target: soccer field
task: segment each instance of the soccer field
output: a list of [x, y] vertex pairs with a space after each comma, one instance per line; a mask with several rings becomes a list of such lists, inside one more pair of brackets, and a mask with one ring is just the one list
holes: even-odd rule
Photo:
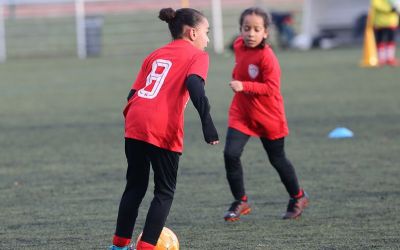
[[[180, 240], [181, 249], [358, 249], [400, 249], [400, 211], [400, 97], [400, 68], [363, 69], [358, 67], [361, 49], [338, 49], [330, 51], [315, 50], [310, 52], [276, 51], [282, 67], [282, 88], [291, 133], [286, 142], [287, 155], [295, 166], [302, 185], [310, 196], [310, 206], [298, 221], [282, 221], [280, 216], [287, 206], [288, 196], [275, 171], [270, 165], [258, 139], [251, 139], [243, 155], [246, 187], [254, 211], [237, 223], [225, 223], [222, 217], [232, 199], [225, 176], [223, 154], [228, 108], [233, 93], [227, 86], [234, 58], [228, 53], [223, 56], [211, 55], [211, 65], [206, 89], [212, 108], [212, 112], [222, 142], [214, 147], [204, 144], [199, 118], [190, 102], [185, 114], [185, 152], [181, 158], [176, 196], [166, 225], [174, 231]], [[22, 60], [16, 59], [0, 65], [0, 249], [105, 249], [110, 245], [115, 225], [119, 200], [123, 190], [126, 164], [123, 148], [123, 119], [122, 112], [128, 92], [142, 59], [138, 56], [133, 57], [116, 56], [84, 60], [59, 58]], [[338, 140], [327, 139], [327, 135], [334, 127], [345, 126], [354, 132], [354, 138]], [[141, 232], [153, 188], [151, 184], [141, 208], [133, 238]]]

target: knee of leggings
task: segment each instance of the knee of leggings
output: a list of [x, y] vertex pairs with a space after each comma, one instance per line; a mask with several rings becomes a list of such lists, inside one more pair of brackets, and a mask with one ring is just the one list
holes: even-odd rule
[[240, 152], [236, 152], [232, 150], [224, 150], [224, 159], [227, 160], [236, 160], [240, 159], [241, 154]]
[[285, 158], [287, 157], [270, 157], [269, 159], [271, 164], [274, 168], [279, 169], [286, 167], [289, 163], [287, 159]]
[[230, 168], [228, 167], [239, 164], [240, 160], [240, 156], [228, 154], [224, 153], [224, 160], [226, 168]]
[[224, 152], [224, 157], [225, 167], [228, 176], [232, 175], [236, 175], [237, 172], [241, 170], [240, 156], [236, 155], [232, 155], [225, 153]]
[[161, 189], [157, 189], [154, 191], [154, 195], [159, 197], [164, 200], [173, 199], [175, 191], [175, 189], [165, 189], [159, 190]]

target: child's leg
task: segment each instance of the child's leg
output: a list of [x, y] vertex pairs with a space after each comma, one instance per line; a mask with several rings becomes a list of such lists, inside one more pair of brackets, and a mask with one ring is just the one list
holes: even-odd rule
[[278, 172], [282, 181], [288, 192], [291, 197], [288, 204], [287, 209], [282, 218], [285, 219], [295, 219], [302, 215], [303, 210], [307, 207], [309, 203], [309, 199], [307, 194], [299, 187], [298, 180], [294, 168], [288, 159], [286, 158], [284, 150], [284, 138], [276, 140], [269, 140], [264, 138], [260, 138], [267, 153], [271, 163]]
[[376, 46], [377, 44], [378, 60], [379, 64], [382, 65], [386, 63], [387, 59], [386, 48], [386, 44], [384, 40], [385, 32], [386, 31], [382, 28], [380, 28], [375, 30]]
[[114, 245], [121, 247], [128, 245], [132, 236], [133, 230], [138, 213], [138, 209], [147, 189], [149, 176], [150, 163], [146, 156], [145, 147], [143, 146], [147, 143], [131, 139], [125, 138], [125, 153], [127, 158], [128, 164], [126, 176], [127, 183], [123, 194], [120, 203], [117, 222], [116, 230], [113, 241]]
[[243, 151], [244, 147], [248, 141], [250, 136], [244, 134], [237, 130], [232, 128], [228, 128], [224, 152], [224, 160], [225, 164], [226, 174], [230, 188], [235, 200], [241, 200], [245, 195], [245, 191], [243, 179], [243, 173], [242, 166], [240, 158]]
[[179, 159], [179, 153], [170, 151], [149, 144], [151, 164], [154, 172], [154, 182], [155, 186], [154, 191], [154, 196], [148, 211], [141, 239], [143, 241], [151, 244], [156, 245], [159, 237], [164, 226], [172, 204], [175, 191]]
[[275, 140], [269, 140], [265, 138], [261, 138], [262, 144], [268, 155], [269, 160], [272, 165], [278, 172], [282, 182], [284, 185], [287, 191], [292, 198], [296, 198], [302, 195], [302, 191], [299, 186], [297, 177], [294, 168], [291, 163], [286, 157], [284, 149], [284, 138], [279, 139]]
[[395, 56], [396, 52], [395, 31], [395, 29], [388, 29], [387, 32], [387, 42], [386, 47], [387, 63], [390, 65], [396, 66], [398, 63]]

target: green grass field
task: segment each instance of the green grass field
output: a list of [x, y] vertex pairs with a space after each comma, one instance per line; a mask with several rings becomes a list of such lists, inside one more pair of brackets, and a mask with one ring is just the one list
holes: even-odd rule
[[[275, 171], [268, 162], [259, 141], [253, 138], [246, 147], [243, 157], [246, 186], [254, 211], [237, 223], [224, 223], [222, 216], [232, 199], [226, 180], [222, 154], [226, 129], [228, 108], [232, 94], [227, 86], [233, 61], [232, 55], [216, 56], [211, 54], [211, 66], [206, 90], [212, 106], [212, 113], [221, 137], [221, 144], [214, 147], [204, 144], [198, 115], [190, 103], [187, 108], [185, 126], [185, 152], [181, 158], [176, 196], [167, 224], [178, 236], [182, 249], [369, 249], [400, 249], [400, 211], [400, 97], [400, 68], [362, 69], [357, 66], [362, 50], [353, 48], [310, 52], [276, 51], [282, 66], [282, 87], [291, 134], [287, 139], [287, 154], [296, 167], [301, 183], [311, 197], [311, 204], [299, 221], [284, 221], [279, 218], [286, 207], [288, 196]], [[105, 249], [110, 245], [115, 225], [119, 200], [123, 190], [126, 164], [123, 148], [123, 121], [122, 112], [129, 89], [143, 57], [115, 56], [84, 60], [59, 58], [22, 60], [14, 59], [0, 66], [0, 249]], [[333, 140], [327, 138], [327, 134], [337, 126], [346, 126], [356, 134], [353, 139]], [[152, 193], [151, 185], [140, 212], [134, 237], [140, 233]]]

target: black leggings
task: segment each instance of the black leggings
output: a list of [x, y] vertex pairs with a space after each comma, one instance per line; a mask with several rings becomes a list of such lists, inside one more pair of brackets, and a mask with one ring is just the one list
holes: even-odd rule
[[141, 240], [156, 245], [158, 239], [166, 220], [170, 210], [174, 196], [179, 158], [179, 153], [174, 152], [160, 148], [142, 141], [126, 138], [125, 141], [125, 152], [128, 163], [128, 167], [126, 177], [127, 183], [120, 202], [116, 230], [115, 234], [120, 237], [131, 239], [138, 212], [139, 207], [146, 193], [149, 181], [150, 163], [154, 172], [154, 196], [147, 214], [146, 220]]
[[[250, 137], [250, 136], [232, 128], [228, 128], [226, 142], [224, 152], [224, 156], [226, 172], [231, 191], [236, 200], [240, 200], [245, 195], [245, 191], [243, 179], [243, 172], [240, 158], [244, 148]], [[281, 180], [290, 196], [293, 197], [297, 195], [300, 191], [297, 177], [294, 168], [289, 160], [286, 158], [284, 150], [284, 138], [273, 140], [269, 140], [265, 138], [260, 138], [264, 148], [272, 165], [277, 171]]]

